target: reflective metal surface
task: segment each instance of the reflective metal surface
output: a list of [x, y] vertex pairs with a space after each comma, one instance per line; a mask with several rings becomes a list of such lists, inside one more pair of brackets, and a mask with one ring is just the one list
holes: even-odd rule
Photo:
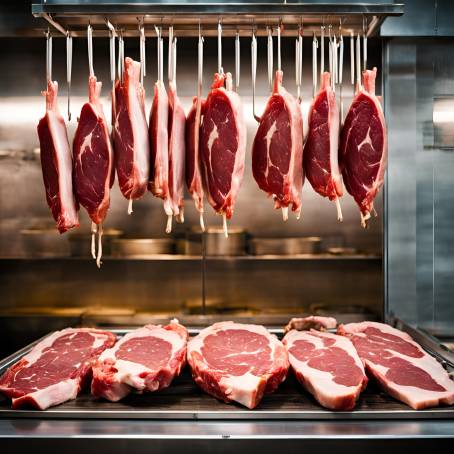
[[435, 100], [452, 96], [454, 92], [454, 65], [451, 57], [452, 39], [402, 39], [394, 38], [387, 43], [385, 57], [385, 107], [389, 129], [389, 160], [387, 182], [387, 238], [385, 250], [387, 254], [387, 299], [389, 311], [407, 322], [411, 322], [430, 331], [449, 336], [454, 333], [454, 306], [451, 301], [454, 291], [454, 244], [451, 237], [454, 227], [454, 194], [453, 190], [454, 154], [441, 147], [434, 132]]
[[38, 17], [44, 17], [57, 30], [63, 33], [68, 29], [76, 36], [83, 34], [89, 18], [98, 36], [107, 36], [105, 22], [106, 18], [123, 30], [127, 37], [137, 33], [137, 17], [143, 18], [145, 24], [154, 24], [161, 23], [166, 26], [172, 24], [180, 36], [197, 36], [199, 23], [201, 24], [206, 36], [216, 36], [218, 20], [221, 16], [226, 36], [233, 36], [237, 31], [242, 35], [250, 36], [251, 25], [257, 26], [258, 34], [266, 35], [266, 26], [281, 21], [285, 24], [286, 33], [296, 34], [301, 21], [301, 16], [304, 16], [304, 32], [310, 36], [313, 31], [320, 31], [320, 26], [330, 22], [337, 25], [341, 20], [345, 34], [363, 31], [363, 20], [367, 18], [367, 28], [370, 35], [377, 32], [379, 26], [387, 16], [394, 15], [399, 16], [404, 12], [403, 4], [389, 1], [370, 1], [366, 3], [358, 1], [343, 2], [337, 0], [326, 2], [307, 2], [296, 0], [286, 2], [275, 0], [230, 2], [226, 1], [125, 1], [97, 1], [93, 2], [75, 1], [43, 0], [32, 5], [33, 14]]

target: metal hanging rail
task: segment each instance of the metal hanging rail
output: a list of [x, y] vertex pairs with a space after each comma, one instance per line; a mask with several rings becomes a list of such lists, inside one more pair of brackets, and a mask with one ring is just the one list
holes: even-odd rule
[[[222, 17], [223, 35], [234, 37], [238, 32], [240, 36], [250, 36], [252, 23], [256, 28], [258, 36], [266, 36], [266, 26], [280, 22], [284, 25], [283, 36], [297, 36], [302, 17], [304, 17], [304, 35], [311, 36], [324, 23], [341, 23], [344, 35], [363, 32], [363, 24], [367, 23], [367, 36], [372, 36], [377, 33], [381, 24], [386, 17], [402, 15], [404, 11], [403, 4], [389, 2], [377, 3], [346, 3], [334, 1], [325, 3], [309, 3], [299, 0], [278, 1], [272, 0], [243, 2], [211, 1], [125, 1], [100, 0], [89, 2], [77, 0], [43, 0], [32, 4], [32, 12], [34, 16], [44, 18], [56, 29], [61, 32], [71, 30], [72, 36], [84, 36], [88, 20], [92, 24], [94, 36], [109, 36], [105, 27], [106, 19], [123, 30], [124, 36], [136, 36], [138, 17], [146, 25], [154, 25], [158, 23], [165, 28], [169, 25], [173, 26], [180, 36], [198, 36], [199, 24], [204, 28], [204, 36], [216, 36], [219, 18]], [[153, 28], [147, 27], [150, 33]]]

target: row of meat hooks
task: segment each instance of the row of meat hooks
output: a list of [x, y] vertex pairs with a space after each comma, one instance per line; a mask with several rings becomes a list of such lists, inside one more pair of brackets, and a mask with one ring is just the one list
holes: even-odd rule
[[[344, 42], [342, 31], [342, 25], [340, 21], [337, 36], [332, 25], [328, 25], [328, 34], [325, 25], [321, 26], [319, 40], [314, 31], [312, 43], [312, 77], [313, 85], [312, 96], [316, 96], [319, 76], [321, 81], [325, 68], [325, 41], [328, 37], [328, 54], [332, 88], [335, 93], [338, 84], [340, 103], [340, 119], [343, 120], [343, 96], [342, 92], [343, 78]], [[350, 33], [350, 55], [351, 83], [355, 88], [355, 73], [356, 75], [356, 89], [361, 88], [361, 38], [362, 40], [362, 70], [367, 68], [367, 19], [363, 18], [363, 35]], [[122, 82], [124, 66], [124, 41], [122, 31], [117, 29], [106, 19], [106, 25], [109, 30], [110, 50], [110, 74], [113, 97], [116, 77]], [[295, 43], [295, 79], [297, 90], [297, 100], [301, 102], [302, 71], [303, 59], [303, 21], [301, 21]], [[256, 101], [257, 49], [256, 30], [253, 25], [251, 41], [251, 61], [253, 116], [259, 122], [261, 117], [256, 114]], [[71, 121], [71, 104], [72, 40], [71, 32], [66, 31], [67, 94], [67, 109], [68, 121]], [[176, 81], [176, 59], [177, 39], [174, 34], [174, 27], [169, 26], [168, 77], [169, 81]], [[198, 51], [198, 59], [197, 108], [200, 113], [203, 79], [203, 46], [204, 40], [201, 27], [199, 22]], [[273, 53], [273, 27], [267, 27], [267, 64], [269, 91], [273, 91], [274, 70]], [[146, 73], [146, 62], [145, 31], [143, 20], [138, 19], [140, 59], [141, 70], [140, 77], [142, 86]], [[92, 223], [92, 254], [95, 259], [102, 254], [102, 227]], [[157, 53], [157, 66], [158, 80], [163, 81], [163, 48], [162, 27], [154, 26], [158, 40]], [[52, 35], [48, 29], [46, 35], [46, 80], [52, 80]], [[238, 31], [235, 36], [235, 90], [238, 91], [240, 82], [240, 37]], [[87, 28], [88, 59], [90, 76], [94, 76], [93, 57], [93, 29], [90, 23]], [[217, 30], [218, 71], [221, 75], [224, 71], [222, 61], [222, 23], [219, 19]], [[281, 71], [281, 36], [284, 25], [280, 21], [276, 27], [277, 43], [277, 70]], [[226, 214], [223, 214], [223, 228], [226, 236], [228, 235]], [[283, 208], [283, 219], [288, 220], [288, 208]], [[205, 227], [202, 213], [200, 213], [200, 224], [203, 231]], [[95, 237], [98, 233], [98, 253], [95, 252]], [[166, 231], [171, 231], [171, 220], [169, 216]], [[116, 37], [118, 41], [118, 63], [116, 63]], [[132, 214], [132, 199], [128, 206], [128, 214]], [[318, 71], [318, 52], [320, 48], [320, 71]], [[112, 115], [112, 126], [114, 120]]]
[[[320, 43], [314, 31], [312, 49], [313, 98], [317, 92], [318, 76], [318, 50], [320, 47], [320, 79], [325, 69], [325, 39], [328, 38], [329, 71], [332, 75], [332, 83], [334, 91], [337, 84], [342, 91], [342, 83], [344, 42], [342, 32], [342, 26], [340, 22], [338, 36], [334, 31], [333, 25], [328, 25], [328, 36], [326, 34], [326, 25], [321, 26], [320, 35]], [[118, 30], [106, 19], [106, 25], [109, 29], [110, 49], [110, 71], [112, 88], [114, 88], [116, 75], [115, 60], [116, 48], [115, 37], [119, 39], [118, 68], [118, 77], [121, 81], [123, 76], [124, 54], [124, 42], [122, 32]], [[351, 84], [355, 86], [355, 72], [357, 86], [361, 84], [361, 36], [357, 34], [355, 47], [355, 36], [351, 31], [350, 40], [350, 52]], [[301, 100], [303, 49], [303, 21], [298, 28], [298, 36], [295, 42], [295, 76], [298, 100]], [[71, 120], [70, 98], [71, 94], [72, 50], [72, 37], [70, 31], [66, 31], [67, 85], [68, 109], [68, 121]], [[273, 27], [267, 27], [267, 57], [268, 79], [270, 92], [273, 88], [274, 73], [273, 60]], [[145, 29], [143, 20], [138, 19], [139, 41], [141, 72], [141, 84], [146, 73]], [[238, 31], [235, 36], [235, 89], [238, 90], [240, 79], [240, 36]], [[255, 93], [255, 86], [257, 59], [257, 46], [254, 27], [253, 26], [251, 46], [252, 66], [253, 96]], [[46, 73], [48, 78], [52, 73], [52, 34], [47, 30]], [[367, 21], [365, 17], [363, 23], [362, 48], [363, 60], [362, 71], [367, 68]], [[222, 55], [222, 23], [219, 19], [218, 26], [218, 72], [223, 74]], [[172, 52], [176, 53], [176, 41], [173, 25], [169, 29], [169, 40], [172, 44], [169, 48], [169, 80], [171, 75], [171, 67], [176, 65], [172, 63], [171, 56]], [[93, 69], [92, 25], [87, 26], [88, 56], [90, 75]], [[155, 26], [159, 44], [158, 49], [158, 78], [162, 81], [162, 53], [159, 48], [162, 44], [162, 27]], [[281, 33], [283, 26], [281, 22], [276, 27], [278, 46], [278, 56], [277, 69], [281, 70]], [[203, 52], [203, 40], [202, 31], [199, 24], [199, 31], [198, 48]], [[203, 54], [199, 59], [199, 73], [201, 63], [203, 59]]]

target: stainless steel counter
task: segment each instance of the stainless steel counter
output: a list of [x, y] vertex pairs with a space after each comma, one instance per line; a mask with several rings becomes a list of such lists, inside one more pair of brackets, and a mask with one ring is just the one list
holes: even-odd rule
[[139, 453], [184, 451], [184, 453], [217, 452], [250, 452], [275, 453], [277, 449], [303, 448], [309, 452], [316, 449], [318, 453], [328, 452], [334, 449], [348, 449], [348, 453], [365, 452], [383, 452], [384, 448], [397, 452], [416, 448], [449, 446], [454, 437], [454, 421], [314, 421], [263, 421], [259, 422], [217, 421], [159, 421], [125, 420], [116, 421], [100, 420], [93, 421], [83, 420], [22, 420], [9, 419], [0, 421], [0, 443], [3, 449], [14, 448], [14, 452], [21, 452], [32, 447], [35, 453], [47, 448], [51, 453], [63, 448], [65, 453], [80, 452], [87, 454], [104, 452], [115, 453], [133, 449], [135, 454]]

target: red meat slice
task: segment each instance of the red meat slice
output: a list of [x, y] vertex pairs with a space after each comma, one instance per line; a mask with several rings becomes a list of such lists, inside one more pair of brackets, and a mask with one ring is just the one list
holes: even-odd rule
[[347, 339], [341, 336], [329, 333], [323, 333], [315, 330], [303, 331], [292, 330], [284, 337], [283, 342], [288, 352], [291, 366], [298, 380], [316, 399], [322, 406], [334, 410], [349, 410], [353, 409], [362, 390], [366, 387], [367, 381], [363, 365], [352, 343]]
[[72, 228], [79, 226], [78, 205], [73, 193], [72, 168], [72, 155], [68, 140], [66, 126], [58, 108], [57, 96], [58, 92], [58, 86], [57, 82], [48, 81], [47, 90], [43, 94], [46, 98], [46, 113], [39, 123], [37, 128], [40, 144], [40, 156], [47, 203], [55, 220], [59, 232], [63, 233]]
[[[177, 95], [175, 82], [170, 82], [169, 87], [169, 118], [168, 123], [169, 145], [169, 196], [172, 213], [176, 218], [178, 222], [184, 222], [184, 192], [185, 170], [185, 136], [186, 118], [182, 104]], [[171, 226], [172, 216], [168, 218], [167, 234], [171, 231]]]
[[330, 72], [324, 72], [322, 79], [322, 83], [320, 91], [313, 101], [309, 111], [309, 130], [304, 150], [304, 170], [307, 178], [316, 192], [323, 196], [335, 201], [338, 209], [338, 220], [342, 220], [342, 215], [338, 198], [342, 196], [343, 192], [342, 183], [342, 178], [339, 167], [338, 153], [339, 135], [339, 113], [336, 101], [336, 97], [331, 87], [330, 80]]
[[263, 326], [243, 324], [231, 322], [219, 322], [205, 329], [188, 343], [188, 362], [191, 366], [193, 378], [200, 387], [208, 393], [226, 402], [235, 401], [251, 409], [257, 406], [265, 393], [272, 393], [286, 377], [289, 365], [287, 354], [284, 347], [277, 337], [271, 334]]
[[145, 95], [144, 89], [140, 83], [140, 63], [126, 57], [124, 65], [123, 85], [118, 79], [115, 88], [115, 98], [116, 108], [114, 130], [113, 136], [114, 140], [116, 170], [121, 191], [125, 198], [131, 201], [142, 197], [146, 191], [149, 177], [150, 161], [150, 150], [144, 101]]
[[228, 219], [232, 216], [237, 195], [243, 178], [246, 142], [246, 125], [244, 120], [240, 97], [232, 89], [232, 80], [231, 73], [215, 75], [212, 88], [205, 102], [200, 137], [200, 153], [204, 187], [208, 201], [215, 211]]
[[254, 140], [252, 150], [252, 161], [253, 175], [260, 188], [275, 200], [275, 209], [282, 208], [285, 221], [287, 219], [288, 207], [292, 204], [292, 211], [296, 212], [298, 218], [301, 210], [301, 196], [303, 181], [302, 161], [303, 151], [303, 125], [300, 105], [294, 97], [286, 91], [282, 84], [283, 75], [282, 71], [276, 71], [273, 94], [269, 99]]
[[78, 201], [87, 211], [93, 223], [97, 225], [102, 223], [107, 213], [110, 203], [110, 188], [112, 184], [113, 160], [113, 151], [108, 129], [100, 99], [102, 83], [97, 81], [96, 77], [92, 76], [89, 79], [89, 101], [83, 105], [73, 143], [73, 174], [75, 191]]
[[186, 361], [187, 329], [174, 320], [168, 325], [163, 327], [151, 325], [146, 325], [127, 334], [113, 347], [103, 352], [93, 369], [92, 394], [97, 397], [103, 397], [111, 401], [117, 401], [123, 398], [131, 392], [155, 391], [169, 386], [173, 379], [178, 376]]
[[442, 404], [454, 405], [454, 383], [450, 378], [447, 372], [438, 361], [427, 353], [406, 333], [385, 324], [374, 322], [349, 323], [338, 327], [338, 333], [350, 338], [365, 366], [367, 373], [375, 379], [382, 388], [392, 396], [417, 410]]
[[0, 379], [0, 391], [12, 400], [13, 409], [25, 406], [32, 406], [38, 409], [42, 410], [75, 398], [85, 383], [90, 379], [92, 366], [98, 355], [104, 350], [114, 345], [116, 336], [110, 332], [86, 328], [68, 328], [52, 334], [34, 346], [32, 350], [16, 363], [8, 369]]
[[150, 114], [149, 131], [149, 136], [151, 152], [151, 160], [149, 190], [157, 197], [163, 199], [165, 212], [169, 217], [173, 214], [170, 202], [169, 187], [169, 154], [168, 147], [169, 143], [168, 126], [168, 119], [169, 103], [167, 94], [163, 82], [158, 80], [155, 84], [154, 98]]
[[363, 79], [364, 87], [360, 88], [353, 101], [345, 120], [341, 135], [339, 156], [343, 178], [347, 191], [353, 196], [361, 211], [361, 224], [366, 228], [366, 223], [374, 209], [372, 203], [383, 183], [387, 162], [387, 139], [386, 126], [382, 108], [378, 99], [375, 95], [375, 82], [377, 69], [375, 67], [372, 71], [368, 70], [363, 72]]
[[203, 227], [203, 214], [204, 210], [203, 203], [203, 193], [202, 176], [200, 162], [200, 154], [199, 143], [202, 107], [203, 100], [200, 100], [200, 105], [198, 102], [198, 98], [194, 97], [192, 106], [188, 114], [186, 124], [186, 182], [189, 193], [192, 195], [196, 208], [199, 211], [200, 215], [201, 226]]
[[292, 318], [283, 331], [286, 333], [292, 330], [304, 331], [308, 330], [313, 329], [320, 331], [324, 331], [330, 329], [335, 329], [337, 325], [337, 321], [334, 317], [314, 316], [309, 316], [302, 318]]

